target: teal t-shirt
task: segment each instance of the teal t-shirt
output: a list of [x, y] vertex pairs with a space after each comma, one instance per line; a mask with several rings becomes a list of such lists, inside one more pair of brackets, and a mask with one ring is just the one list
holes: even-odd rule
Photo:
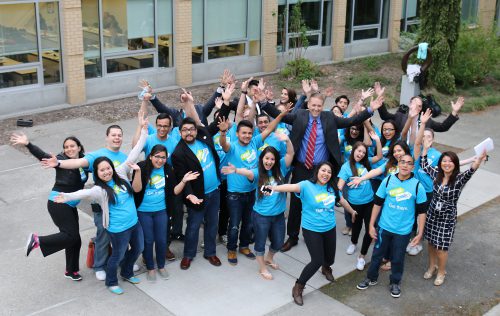
[[121, 164], [126, 161], [127, 157], [128, 156], [124, 153], [120, 151], [116, 152], [110, 150], [106, 148], [103, 148], [93, 152], [87, 153], [84, 157], [88, 162], [89, 163], [89, 167], [88, 168], [90, 172], [93, 172], [93, 164], [95, 160], [99, 157], [103, 156], [108, 158], [112, 161], [115, 168], [119, 166]]
[[[414, 169], [415, 177], [421, 182], [425, 189], [425, 191], [429, 193], [433, 191], [433, 181], [431, 177], [420, 167], [421, 156], [415, 160], [415, 167]], [[439, 151], [431, 147], [428, 151], [427, 160], [430, 166], [436, 167], [440, 158], [441, 154]]]
[[275, 130], [275, 132], [278, 132], [284, 134], [288, 136], [290, 135], [290, 132], [288, 128], [286, 123], [280, 122], [279, 122]]
[[[351, 181], [351, 177], [353, 177], [353, 174], [351, 170], [349, 160], [343, 164], [339, 173], [338, 177], [344, 180], [346, 184], [348, 192], [348, 195], [347, 195], [349, 203], [357, 205], [365, 204], [371, 202], [373, 199], [373, 192], [370, 180], [366, 180], [361, 182], [357, 188], [347, 186], [347, 183]], [[368, 173], [368, 171], [361, 163], [356, 163], [355, 166], [358, 172], [358, 176], [362, 176]]]
[[421, 183], [414, 177], [401, 181], [396, 174], [387, 177], [383, 180], [376, 194], [380, 198], [385, 199], [381, 212], [379, 223], [380, 228], [399, 235], [406, 235], [411, 232], [415, 219], [416, 204], [420, 204], [426, 202], [426, 193]]
[[[221, 168], [228, 165], [227, 164], [226, 154], [222, 148], [220, 144], [220, 132], [216, 132], [218, 133], [213, 136], [214, 145], [220, 160], [220, 168]], [[236, 129], [237, 128], [236, 124], [232, 124], [232, 126], [231, 126], [226, 134], [226, 142], [230, 144], [232, 140], [237, 140]], [[221, 179], [226, 179], [226, 175], [221, 174]]]
[[147, 182], [142, 203], [137, 210], [144, 212], [148, 212], [161, 211], [166, 209], [165, 198], [166, 200], [165, 191], [165, 179], [164, 168], [163, 166], [160, 168], [155, 168], [152, 172], [149, 181]]
[[[253, 206], [254, 211], [264, 216], [273, 216], [278, 215], [282, 213], [286, 210], [286, 193], [273, 192], [270, 196], [263, 195], [260, 199], [258, 193], [261, 188], [259, 187], [256, 191], [256, 197], [254, 207]], [[283, 179], [290, 169], [286, 167], [285, 158], [281, 158], [280, 163], [280, 172]], [[268, 171], [269, 181], [263, 185], [268, 185], [273, 186], [278, 184], [272, 176], [271, 171]], [[259, 179], [259, 175], [258, 168], [254, 168], [252, 171], [254, 175], [254, 183], [258, 184]]]
[[156, 133], [151, 135], [147, 136], [145, 144], [143, 148], [146, 158], [150, 153], [151, 151], [154, 146], [160, 144], [166, 147], [168, 155], [167, 159], [167, 163], [171, 165], [171, 156], [180, 139], [180, 135], [178, 138], [175, 134], [169, 134], [167, 138], [164, 140], [162, 140], [158, 138]]
[[[85, 183], [88, 179], [87, 175], [84, 169], [80, 167], [79, 169], [80, 177], [82, 183]], [[55, 197], [59, 195], [59, 192], [55, 191], [51, 191], [49, 195], [48, 200], [55, 202]], [[79, 204], [80, 200], [76, 200], [72, 201], [68, 201], [64, 203], [72, 207], [76, 207]]]
[[[237, 168], [245, 168], [251, 170], [257, 167], [258, 163], [258, 156], [257, 150], [263, 145], [262, 136], [258, 135], [253, 137], [249, 144], [245, 146], [240, 144], [238, 140], [232, 141], [230, 149], [227, 153], [226, 160], [232, 164]], [[249, 181], [245, 176], [233, 173], [228, 175], [227, 174], [228, 191], [241, 193], [244, 192], [249, 192], [255, 189], [256, 187], [255, 183]]]
[[262, 152], [266, 147], [271, 146], [275, 148], [279, 153], [280, 157], [284, 157], [286, 153], [287, 148], [286, 147], [286, 143], [280, 140], [276, 137], [274, 132], [273, 132], [268, 135], [268, 136], [264, 141], [263, 145], [258, 148], [258, 158]]
[[205, 194], [207, 194], [215, 190], [219, 187], [220, 183], [217, 173], [215, 161], [211, 151], [207, 145], [199, 140], [195, 140], [193, 144], [188, 145], [198, 159], [203, 171], [203, 175]]
[[330, 193], [325, 185], [315, 184], [308, 180], [305, 180], [298, 183], [300, 187], [300, 194], [295, 194], [302, 200], [302, 219], [301, 224], [303, 228], [316, 232], [323, 232], [331, 230], [336, 226], [334, 206], [336, 198], [332, 188]]
[[113, 180], [112, 180], [107, 183], [107, 185], [114, 189], [115, 195], [115, 204], [108, 203], [109, 209], [109, 222], [108, 231], [112, 233], [117, 233], [122, 232], [130, 228], [136, 224], [138, 220], [137, 211], [134, 200], [133, 195], [127, 192], [126, 188], [117, 186]]

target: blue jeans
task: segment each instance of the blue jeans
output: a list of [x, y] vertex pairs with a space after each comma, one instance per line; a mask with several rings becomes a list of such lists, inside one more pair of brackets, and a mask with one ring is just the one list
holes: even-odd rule
[[101, 271], [105, 269], [108, 258], [109, 252], [109, 247], [110, 239], [103, 226], [102, 219], [102, 210], [98, 204], [93, 204], [92, 205], [93, 210], [96, 209], [94, 205], [96, 205], [101, 211], [97, 212], [93, 212], [94, 218], [94, 223], [97, 229], [95, 238], [94, 239], [95, 246], [94, 253], [94, 260], [93, 269], [96, 271]]
[[218, 223], [218, 216], [220, 201], [220, 190], [218, 189], [204, 195], [204, 209], [199, 210], [188, 208], [188, 216], [186, 225], [186, 229], [184, 245], [184, 257], [192, 259], [196, 256], [199, 234], [200, 225], [204, 222], [204, 256], [207, 257], [216, 255], [216, 238]]
[[[252, 220], [251, 215], [255, 200], [255, 189], [254, 191], [243, 193], [228, 192], [227, 200], [230, 216], [228, 231], [228, 240], [227, 249], [234, 252], [237, 248], [238, 236], [239, 233], [239, 248], [248, 248], [250, 241], [252, 230]], [[240, 222], [241, 224], [241, 232], [239, 232]]]
[[167, 230], [168, 218], [165, 210], [161, 210], [163, 211], [147, 212], [138, 211], [138, 218], [142, 227], [144, 235], [144, 248], [143, 255], [146, 263], [146, 267], [149, 271], [154, 269], [153, 249], [153, 243], [155, 246], [157, 269], [163, 269], [165, 265], [165, 260], [167, 248]]
[[270, 252], [275, 253], [279, 251], [284, 243], [285, 233], [285, 223], [284, 212], [278, 215], [272, 216], [264, 216], [254, 211], [252, 213], [252, 219], [253, 227], [255, 235], [255, 241], [254, 248], [256, 256], [264, 256], [265, 252], [265, 246], [267, 238], [270, 235], [271, 244], [269, 250]]
[[410, 234], [404, 235], [395, 234], [379, 228], [376, 244], [375, 244], [370, 265], [367, 273], [367, 277], [372, 280], [377, 280], [379, 275], [379, 268], [383, 259], [385, 254], [390, 250], [391, 258], [391, 268], [390, 283], [400, 284], [402, 278], [404, 267], [404, 262], [407, 246], [410, 238]]
[[109, 236], [113, 250], [111, 255], [108, 260], [106, 271], [106, 278], [105, 282], [106, 286], [114, 286], [118, 285], [117, 273], [117, 269], [120, 264], [121, 271], [120, 274], [123, 278], [130, 278], [134, 276], [133, 269], [133, 265], [143, 250], [144, 248], [144, 237], [142, 228], [140, 222], [137, 222], [134, 226], [122, 232], [116, 233], [107, 232]]

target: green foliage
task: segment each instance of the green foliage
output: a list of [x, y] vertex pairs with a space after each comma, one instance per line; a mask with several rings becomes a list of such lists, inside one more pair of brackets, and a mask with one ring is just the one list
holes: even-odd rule
[[319, 68], [316, 64], [309, 60], [304, 58], [294, 59], [288, 62], [285, 67], [281, 71], [281, 76], [286, 79], [294, 79], [299, 80], [310, 79], [315, 78], [321, 75], [321, 72]]
[[487, 31], [479, 28], [472, 29], [462, 28], [453, 57], [451, 68], [452, 73], [455, 77], [456, 83], [465, 87], [479, 83], [493, 70], [497, 71], [494, 67], [500, 63], [500, 42], [493, 31]]
[[368, 71], [375, 71], [380, 69], [381, 67], [381, 60], [375, 56], [371, 56], [361, 59], [361, 62], [363, 66], [363, 70], [364, 69]]
[[392, 84], [391, 80], [383, 76], [381, 76], [364, 72], [354, 75], [350, 76], [345, 84], [350, 88], [358, 90], [361, 89], [366, 89], [373, 86], [374, 82], [381, 82], [382, 86], [387, 86]]
[[459, 36], [461, 9], [461, 0], [449, 0], [445, 1], [439, 0], [422, 0], [420, 4], [421, 20], [420, 31], [417, 42], [428, 42], [432, 52], [433, 62], [429, 70], [429, 82], [436, 87], [437, 90], [450, 94], [454, 94], [456, 90], [455, 83], [455, 78], [450, 70], [450, 66], [452, 62], [452, 53], [455, 49], [456, 44]]

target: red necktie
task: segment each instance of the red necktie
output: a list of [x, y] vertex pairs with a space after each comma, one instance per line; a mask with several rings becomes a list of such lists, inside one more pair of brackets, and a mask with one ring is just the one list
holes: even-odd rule
[[309, 136], [309, 140], [307, 148], [305, 162], [305, 166], [307, 169], [311, 169], [313, 165], [315, 148], [317, 133], [317, 122], [314, 118], [311, 131]]

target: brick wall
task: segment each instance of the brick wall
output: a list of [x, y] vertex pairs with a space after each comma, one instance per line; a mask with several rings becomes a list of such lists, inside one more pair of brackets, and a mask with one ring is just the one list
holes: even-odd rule
[[342, 61], [344, 58], [344, 49], [345, 33], [346, 15], [347, 1], [351, 0], [338, 0], [334, 1], [332, 27], [332, 55], [334, 61]]
[[179, 86], [184, 86], [192, 84], [192, 23], [191, 0], [174, 0], [174, 53], [176, 72], [176, 81]]
[[277, 34], [278, 3], [277, 0], [264, 0], [262, 7], [262, 46], [263, 68], [263, 72], [271, 72], [275, 70], [277, 66], [277, 56], [276, 52]]

